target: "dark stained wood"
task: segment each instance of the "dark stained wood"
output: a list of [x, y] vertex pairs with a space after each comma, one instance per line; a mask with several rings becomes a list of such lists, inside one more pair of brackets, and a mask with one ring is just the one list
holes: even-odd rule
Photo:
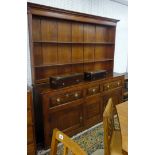
[[[60, 89], [54, 90], [47, 86], [43, 87], [39, 87], [39, 93], [42, 99], [41, 106], [43, 109], [43, 122], [44, 126], [42, 126], [44, 133], [43, 142], [46, 148], [50, 145], [51, 137], [51, 131], [56, 127], [58, 128], [68, 135], [72, 136], [73, 135], [96, 124], [97, 123], [102, 121], [102, 115], [108, 99], [112, 97], [115, 104], [117, 104], [121, 102], [122, 97], [124, 76], [118, 75], [120, 76], [114, 77], [114, 76], [104, 79], [89, 82], [85, 82], [75, 85]], [[109, 86], [107, 90], [108, 84]]]
[[86, 24], [84, 26], [84, 42], [93, 42], [95, 39], [95, 26], [94, 25]]
[[101, 45], [96, 45], [95, 50], [95, 55], [94, 53], [95, 57], [95, 60], [104, 60], [106, 57], [107, 59], [106, 54], [107, 46]]
[[58, 70], [57, 74], [60, 75], [67, 74], [72, 72], [72, 66], [70, 65], [66, 65], [64, 66], [60, 66], [56, 69]]
[[42, 45], [37, 43], [33, 45], [33, 49], [34, 55], [33, 53], [34, 57], [34, 63], [35, 67], [37, 65], [42, 65], [43, 63], [42, 50]]
[[86, 127], [88, 127], [94, 125], [96, 123], [101, 121], [101, 113], [102, 99], [100, 95], [93, 95], [89, 97], [87, 97], [86, 101], [85, 99], [84, 110], [84, 119], [85, 117], [84, 121], [86, 122], [84, 122]]
[[41, 19], [41, 40], [50, 41], [57, 41], [58, 39], [58, 27], [57, 22], [56, 20], [48, 19], [44, 18], [46, 19]]
[[108, 41], [113, 42], [115, 42], [115, 34], [116, 28], [115, 27], [111, 27], [108, 29], [108, 33], [107, 37]]
[[90, 61], [94, 61], [94, 49], [95, 49], [93, 45], [84, 45], [84, 60], [85, 62]]
[[[48, 148], [50, 144], [53, 129], [57, 128], [70, 136], [82, 131], [102, 121], [102, 114], [108, 98], [113, 96], [115, 104], [118, 104], [122, 97], [124, 75], [117, 75], [113, 74], [115, 39], [115, 31], [118, 20], [69, 11], [54, 8], [30, 3], [28, 3], [29, 38], [30, 44], [31, 63], [34, 94], [34, 98], [35, 116], [36, 120], [35, 124], [36, 128], [36, 138], [38, 146]], [[78, 84], [55, 90], [50, 88], [49, 83], [49, 77], [73, 73], [82, 73], [85, 71], [93, 71], [100, 70], [103, 69], [108, 70], [107, 78], [94, 81], [84, 81]], [[33, 123], [32, 119], [28, 117], [28, 122], [31, 126]], [[32, 153], [34, 145], [31, 145], [28, 151]], [[31, 134], [28, 139], [29, 143], [33, 138]], [[28, 128], [28, 133], [31, 133], [31, 128]]]
[[96, 45], [113, 45], [116, 43], [112, 42], [104, 41], [106, 42], [78, 42], [80, 41], [76, 42], [71, 41], [73, 42], [66, 41], [68, 42], [62, 41], [48, 41], [42, 40], [44, 41], [33, 41], [33, 43], [38, 43], [51, 44], [74, 44], [81, 45], [79, 44], [84, 45], [85, 44], [89, 45], [93, 44], [91, 45], [95, 44]]
[[54, 18], [70, 20], [79, 22], [90, 23], [105, 25], [116, 26], [116, 24], [119, 20], [114, 19], [110, 18], [102, 17], [88, 14], [76, 12], [60, 9], [46, 6], [45, 6], [37, 4], [29, 3], [28, 4], [28, 11], [35, 15], [47, 17], [54, 17]]
[[50, 76], [54, 75], [53, 76], [58, 74], [57, 69], [56, 67], [51, 67], [47, 68], [36, 68], [36, 79], [38, 80], [47, 78], [47, 80]]
[[35, 149], [35, 147], [33, 143], [29, 144], [28, 143], [27, 154], [28, 155], [35, 155], [36, 154]]
[[[59, 106], [56, 108], [54, 107], [47, 110], [49, 111], [45, 111], [48, 109], [44, 109], [44, 116], [46, 116], [48, 112], [48, 117], [45, 117], [44, 122], [45, 120], [45, 133], [44, 131], [45, 137], [45, 144], [47, 147], [50, 143], [51, 139], [52, 129], [57, 128], [64, 132], [65, 133], [69, 135], [71, 135], [73, 132], [78, 131], [81, 129], [82, 129], [83, 119], [83, 115], [81, 110], [82, 106], [82, 102], [79, 100], [80, 101], [75, 101], [68, 104]], [[50, 104], [47, 102], [45, 102], [45, 104]]]
[[83, 42], [84, 38], [83, 39], [84, 35], [84, 31], [83, 24], [79, 23], [72, 23], [72, 42]]
[[72, 45], [72, 62], [74, 63], [79, 62], [83, 62], [83, 46], [76, 45]]
[[30, 89], [28, 89], [27, 94], [27, 155], [35, 155], [36, 153], [36, 143], [34, 129], [34, 122], [33, 113], [32, 98], [32, 93]]
[[108, 37], [107, 34], [107, 29], [109, 28], [101, 26], [96, 26], [96, 42], [104, 42], [108, 40], [107, 37]]
[[40, 18], [36, 17], [33, 17], [32, 24], [32, 31], [33, 41], [40, 41], [41, 39], [41, 24], [40, 26], [41, 22]]
[[[106, 69], [112, 72], [113, 68], [113, 65], [111, 65], [114, 58], [115, 31], [115, 26], [100, 25], [92, 23], [86, 23], [82, 21], [80, 22], [76, 22], [73, 20], [67, 21], [69, 20], [57, 18], [57, 16], [53, 18], [45, 16], [37, 16], [32, 10], [36, 7], [32, 4], [30, 4], [29, 11], [30, 16], [29, 23], [30, 36], [31, 54], [32, 70], [32, 74], [33, 84], [37, 84], [42, 82], [48, 82], [48, 80], [43, 80], [49, 78], [49, 76], [53, 76], [65, 73], [74, 73], [76, 70], [81, 72], [84, 71], [100, 69]], [[57, 12], [61, 14], [62, 13], [58, 8]], [[70, 69], [66, 69], [66, 65], [68, 65]], [[36, 5], [37, 9], [39, 9], [39, 5]], [[40, 9], [46, 8], [40, 6]], [[55, 9], [50, 12], [56, 12]], [[79, 66], [83, 66], [81, 70]], [[64, 71], [63, 68], [59, 66], [64, 66]], [[76, 14], [75, 18], [79, 16]], [[116, 21], [111, 20], [115, 23]], [[80, 63], [80, 65], [75, 65]], [[45, 12], [48, 10], [44, 10]], [[106, 20], [110, 19], [103, 19]]]
[[58, 23], [58, 41], [62, 41], [66, 42], [64, 41], [68, 42], [66, 41], [71, 41], [71, 36], [72, 38], [71, 33], [71, 23], [70, 22], [60, 21]]
[[63, 64], [72, 62], [71, 61], [71, 46], [61, 45], [58, 47], [58, 63]]
[[83, 73], [84, 71], [84, 69], [83, 64], [75, 64], [73, 65], [72, 66], [72, 73]]
[[58, 60], [57, 51], [58, 50], [56, 45], [52, 45], [48, 44], [49, 45], [42, 45], [42, 59], [43, 63], [41, 63], [45, 65], [48, 64], [57, 64]]
[[118, 88], [112, 89], [108, 91], [105, 91], [103, 94], [103, 100], [102, 111], [103, 113], [106, 106], [107, 102], [109, 98], [112, 98], [114, 105], [120, 104], [122, 100], [122, 87]]
[[84, 71], [94, 71], [95, 70], [94, 63], [87, 63], [89, 64], [84, 64]]

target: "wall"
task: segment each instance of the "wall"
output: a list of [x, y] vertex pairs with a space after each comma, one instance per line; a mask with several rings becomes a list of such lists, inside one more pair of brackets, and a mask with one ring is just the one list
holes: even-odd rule
[[[127, 63], [128, 43], [128, 6], [115, 2], [108, 0], [27, 0], [30, 2], [41, 4], [54, 7], [61, 8], [68, 10], [70, 10], [80, 12], [107, 17], [117, 19], [121, 20], [120, 21], [117, 26], [116, 35], [115, 58], [114, 65], [114, 71], [119, 73], [126, 72], [127, 68]], [[27, 76], [28, 85], [31, 85], [31, 78], [30, 65], [29, 50], [29, 46], [28, 48], [28, 66], [27, 64], [28, 72], [28, 78]]]

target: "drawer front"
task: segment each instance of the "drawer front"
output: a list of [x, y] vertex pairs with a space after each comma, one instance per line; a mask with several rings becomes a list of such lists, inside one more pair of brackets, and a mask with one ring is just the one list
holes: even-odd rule
[[111, 89], [117, 88], [121, 86], [122, 86], [122, 84], [121, 80], [116, 80], [118, 81], [109, 82], [104, 84], [103, 86], [103, 90], [106, 91], [110, 90]]
[[94, 85], [96, 86], [93, 86], [89, 88], [87, 88], [86, 92], [87, 90], [87, 96], [94, 95], [94, 94], [98, 94], [100, 91], [100, 86], [98, 85]]
[[55, 96], [50, 97], [50, 107], [56, 106], [61, 104], [65, 103], [79, 99], [81, 99], [83, 96], [83, 92], [80, 90], [72, 92], [68, 92], [64, 94], [62, 94]]

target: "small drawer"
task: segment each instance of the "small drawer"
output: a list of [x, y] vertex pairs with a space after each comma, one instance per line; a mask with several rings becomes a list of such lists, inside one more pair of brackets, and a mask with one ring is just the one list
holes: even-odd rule
[[50, 107], [56, 106], [61, 104], [65, 103], [79, 99], [83, 97], [83, 94], [81, 90], [77, 91], [71, 92], [68, 92], [64, 94], [62, 94], [55, 96], [50, 97]]
[[82, 98], [83, 96], [83, 95], [82, 91], [76, 91], [70, 94], [70, 101], [76, 100]]
[[54, 96], [50, 97], [50, 102], [54, 105], [58, 105], [66, 102], [67, 101], [69, 96], [65, 95], [66, 94], [62, 94], [54, 97], [52, 97]]
[[117, 81], [110, 82], [103, 85], [103, 90], [105, 91], [116, 88], [122, 86], [121, 80], [117, 80]]
[[27, 112], [27, 123], [28, 125], [32, 125], [32, 118], [31, 111], [29, 109]]
[[33, 130], [32, 126], [28, 126], [27, 129], [27, 142], [28, 144], [33, 142]]
[[100, 91], [100, 86], [98, 84], [97, 86], [93, 86], [87, 89], [87, 96], [93, 95], [99, 93]]

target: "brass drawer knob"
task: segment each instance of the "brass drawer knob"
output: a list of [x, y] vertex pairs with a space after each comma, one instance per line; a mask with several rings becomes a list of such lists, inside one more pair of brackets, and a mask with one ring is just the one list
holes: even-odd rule
[[66, 94], [66, 97], [69, 97], [69, 94]]
[[81, 121], [83, 119], [81, 115], [80, 118]]
[[59, 102], [60, 102], [60, 98], [57, 98], [56, 101]]
[[74, 96], [77, 97], [80, 95], [77, 93], [76, 92]]
[[110, 87], [108, 83], [107, 88], [109, 88]]
[[97, 90], [95, 88], [91, 91], [95, 92]]
[[117, 83], [119, 87], [120, 83], [120, 82]]

